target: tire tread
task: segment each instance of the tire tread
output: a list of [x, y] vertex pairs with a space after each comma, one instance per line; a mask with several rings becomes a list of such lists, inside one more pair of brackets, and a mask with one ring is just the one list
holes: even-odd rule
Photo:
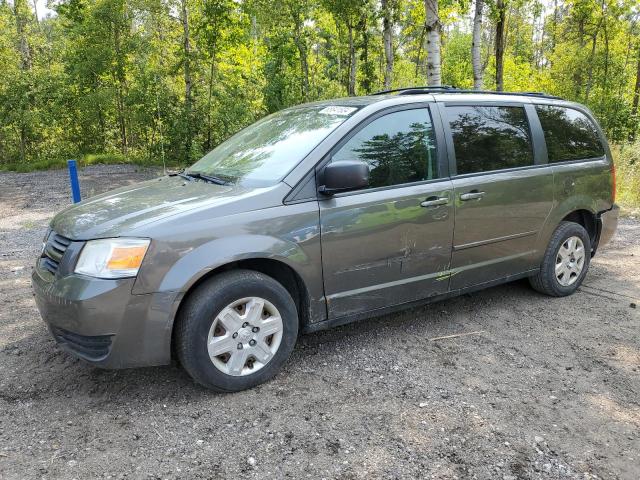
[[[265, 287], [283, 297], [284, 301], [291, 307], [296, 321], [293, 334], [297, 337], [297, 311], [294, 302], [289, 293], [281, 284], [271, 277], [256, 271], [248, 270], [235, 270], [221, 273], [207, 280], [200, 285], [185, 299], [183, 307], [179, 311], [174, 332], [175, 338], [175, 351], [181, 365], [195, 381], [211, 390], [221, 393], [230, 393], [250, 387], [230, 388], [214, 383], [206, 376], [206, 372], [197, 356], [196, 352], [191, 346], [199, 328], [201, 328], [201, 312], [205, 305], [217, 302], [229, 289], [242, 288], [250, 288], [257, 285]], [[285, 312], [280, 312], [285, 322]], [[263, 372], [269, 365], [255, 373]], [[211, 364], [208, 368], [216, 368]], [[245, 377], [229, 377], [233, 378], [247, 378]]]
[[[580, 286], [588, 269], [590, 261], [591, 247], [588, 234], [584, 228], [578, 223], [567, 221], [562, 221], [552, 235], [544, 255], [542, 263], [538, 272], [529, 278], [530, 285], [538, 292], [551, 296], [560, 297], [572, 294]], [[585, 264], [581, 274], [581, 278], [568, 288], [562, 288], [557, 282], [555, 275], [556, 252], [562, 241], [572, 235], [581, 236], [586, 251], [585, 258]]]

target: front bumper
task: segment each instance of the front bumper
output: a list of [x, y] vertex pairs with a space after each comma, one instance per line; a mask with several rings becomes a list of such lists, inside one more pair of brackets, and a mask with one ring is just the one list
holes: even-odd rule
[[612, 208], [603, 212], [601, 212], [599, 216], [601, 225], [600, 233], [598, 243], [598, 248], [599, 248], [605, 245], [611, 240], [615, 233], [617, 228], [619, 215], [619, 207], [617, 204], [613, 204]]
[[73, 274], [58, 277], [36, 266], [33, 271], [32, 282], [36, 304], [41, 315], [55, 339], [61, 347], [75, 356], [102, 368], [123, 368], [169, 364], [171, 356], [171, 332], [174, 315], [179, 301], [179, 293], [172, 292], [135, 295], [131, 293], [135, 279], [103, 280]]

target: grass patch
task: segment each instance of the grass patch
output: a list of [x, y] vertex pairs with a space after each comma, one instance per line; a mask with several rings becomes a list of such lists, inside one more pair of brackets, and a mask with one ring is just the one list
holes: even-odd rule
[[[103, 154], [86, 154], [76, 158], [79, 169], [92, 165], [103, 164], [126, 164], [144, 166], [162, 166], [159, 162], [149, 159], [132, 156], [130, 157], [115, 153], [107, 153]], [[11, 171], [19, 173], [24, 173], [43, 170], [67, 169], [67, 159], [50, 159], [48, 160], [38, 160], [30, 162], [0, 164], [0, 171]]]
[[42, 160], [33, 162], [0, 164], [0, 170], [5, 171], [12, 171], [20, 173], [23, 173], [40, 170], [49, 170], [53, 169], [66, 168], [66, 161], [62, 160]]

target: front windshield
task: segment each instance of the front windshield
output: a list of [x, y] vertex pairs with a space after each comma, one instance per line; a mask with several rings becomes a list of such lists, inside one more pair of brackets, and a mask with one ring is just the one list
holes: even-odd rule
[[279, 182], [316, 146], [351, 115], [357, 111], [356, 107], [348, 106], [329, 106], [325, 104], [295, 107], [272, 114], [239, 132], [218, 146], [193, 165], [187, 172], [210, 175], [245, 186], [256, 187], [270, 186]]

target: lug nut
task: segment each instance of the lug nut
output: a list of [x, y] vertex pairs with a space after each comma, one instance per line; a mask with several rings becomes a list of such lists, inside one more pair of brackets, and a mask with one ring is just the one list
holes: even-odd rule
[[252, 330], [253, 333], [257, 333], [259, 331], [259, 327], [253, 327]]
[[236, 331], [235, 333], [233, 333], [232, 337], [233, 339], [237, 338], [238, 334]]
[[256, 342], [256, 341], [252, 339], [251, 341], [250, 339], [249, 345], [251, 346], [255, 346]]
[[248, 322], [244, 322], [242, 326], [244, 328], [248, 326], [249, 324]]
[[242, 343], [238, 343], [237, 348], [239, 350], [243, 349], [243, 345]]

